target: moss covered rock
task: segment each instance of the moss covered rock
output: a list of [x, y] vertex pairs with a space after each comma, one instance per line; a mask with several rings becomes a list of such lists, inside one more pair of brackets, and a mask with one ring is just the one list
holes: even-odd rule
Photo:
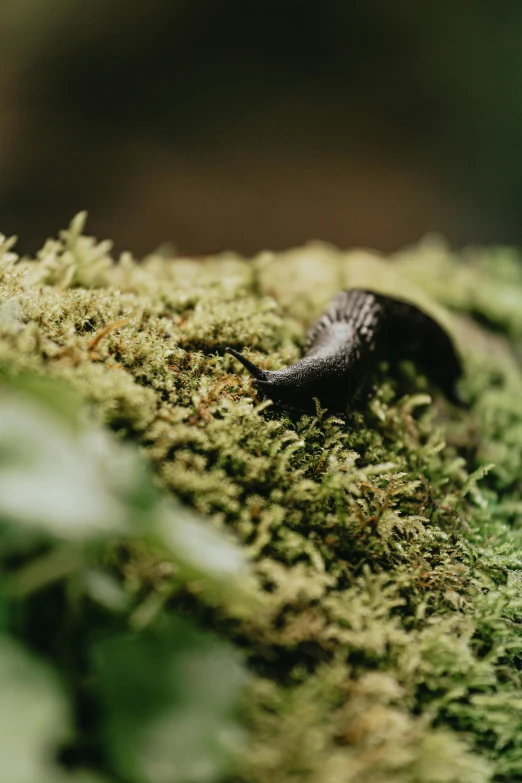
[[[243, 714], [250, 740], [234, 779], [256, 783], [452, 783], [519, 780], [522, 776], [522, 559], [520, 555], [522, 504], [522, 261], [511, 249], [471, 249], [457, 257], [435, 239], [385, 260], [367, 252], [346, 252], [321, 244], [247, 260], [228, 254], [199, 261], [153, 254], [139, 263], [126, 253], [116, 262], [110, 256], [110, 246], [83, 235], [83, 214], [33, 259], [18, 259], [5, 241], [0, 262], [0, 364], [10, 372], [30, 371], [71, 381], [122, 438], [136, 440], [154, 468], [157, 484], [208, 517], [215, 527], [233, 531], [253, 563], [262, 609], [238, 616], [219, 601], [202, 604], [197, 581], [165, 606], [188, 611], [240, 647], [253, 675]], [[279, 369], [299, 357], [308, 324], [340, 288], [360, 286], [409, 299], [438, 317], [453, 334], [465, 362], [464, 394], [471, 403], [470, 412], [456, 411], [407, 365], [395, 380], [381, 367], [376, 395], [366, 409], [338, 418], [318, 406], [316, 415], [290, 416], [257, 399], [250, 379], [224, 351], [227, 344], [242, 351], [263, 369]]]

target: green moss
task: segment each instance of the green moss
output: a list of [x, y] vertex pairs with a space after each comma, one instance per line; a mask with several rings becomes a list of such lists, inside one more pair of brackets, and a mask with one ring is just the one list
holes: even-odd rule
[[[471, 250], [459, 258], [434, 241], [398, 255], [393, 264], [366, 252], [346, 253], [319, 243], [278, 255], [265, 253], [249, 262], [229, 254], [200, 262], [152, 255], [139, 264], [127, 254], [117, 263], [108, 256], [110, 246], [83, 236], [83, 215], [57, 241], [49, 242], [35, 260], [17, 260], [5, 245], [0, 286], [0, 362], [11, 371], [30, 370], [72, 381], [122, 437], [136, 439], [155, 469], [158, 484], [212, 519], [216, 527], [232, 529], [254, 562], [265, 605], [259, 614], [228, 622], [225, 607], [207, 619], [244, 650], [256, 678], [245, 708], [251, 746], [242, 763], [241, 780], [258, 782], [356, 783], [516, 780], [522, 775], [521, 582], [522, 373], [519, 362], [522, 331], [522, 266], [513, 250]], [[364, 412], [351, 413], [344, 422], [323, 411], [293, 419], [257, 401], [249, 379], [223, 351], [227, 344], [242, 349], [263, 368], [281, 368], [299, 356], [307, 325], [339, 287], [358, 285], [404, 296], [429, 310], [453, 332], [467, 370], [463, 389], [473, 405], [470, 413], [455, 411], [407, 366], [401, 380], [391, 381], [383, 368], [376, 397]]]

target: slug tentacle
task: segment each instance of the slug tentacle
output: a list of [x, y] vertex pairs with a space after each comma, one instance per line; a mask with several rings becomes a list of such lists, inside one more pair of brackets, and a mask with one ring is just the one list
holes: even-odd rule
[[240, 353], [230, 347], [226, 347], [225, 352], [230, 354], [240, 361], [256, 380], [265, 380], [267, 373], [255, 365], [247, 359]]
[[252, 374], [258, 387], [269, 398], [294, 408], [313, 409], [313, 398], [317, 397], [323, 405], [335, 412], [345, 412], [349, 404], [359, 398], [377, 364], [385, 359], [393, 365], [404, 359], [411, 359], [446, 395], [455, 404], [464, 404], [456, 385], [462, 373], [461, 363], [450, 337], [436, 321], [412, 304], [364, 290], [353, 289], [340, 292], [334, 299], [329, 308], [309, 330], [306, 338], [304, 356], [288, 368], [278, 371], [262, 371], [234, 349], [226, 348], [227, 352], [236, 357]]

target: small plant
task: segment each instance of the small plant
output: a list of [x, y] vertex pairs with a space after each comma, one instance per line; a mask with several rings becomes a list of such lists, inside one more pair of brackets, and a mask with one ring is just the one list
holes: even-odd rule
[[247, 676], [239, 657], [230, 647], [176, 612], [162, 612], [163, 604], [195, 581], [200, 584], [200, 596], [245, 610], [253, 600], [241, 551], [185, 507], [161, 497], [134, 446], [122, 444], [94, 422], [68, 385], [38, 375], [4, 376], [0, 386], [0, 555], [2, 566], [2, 627], [0, 635], [0, 678], [3, 683], [1, 757], [4, 778], [14, 783], [102, 779], [93, 773], [98, 769], [128, 781], [194, 781], [218, 779], [244, 740], [234, 713]]

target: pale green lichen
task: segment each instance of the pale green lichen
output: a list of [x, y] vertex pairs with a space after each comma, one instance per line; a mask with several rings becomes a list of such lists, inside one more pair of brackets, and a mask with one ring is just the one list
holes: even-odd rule
[[[344, 252], [320, 243], [281, 254], [264, 253], [250, 262], [229, 254], [200, 261], [152, 255], [139, 264], [127, 254], [117, 263], [109, 255], [110, 245], [82, 236], [82, 216], [36, 257], [15, 262], [11, 247], [4, 243], [1, 270], [0, 364], [11, 372], [30, 370], [70, 380], [96, 405], [106, 422], [124, 437], [136, 439], [155, 469], [158, 483], [213, 520], [216, 527], [232, 529], [253, 560], [266, 599], [259, 613], [231, 623], [224, 609], [207, 619], [243, 649], [257, 678], [245, 708], [251, 743], [238, 774], [243, 781], [327, 783], [413, 783], [509, 781], [522, 777], [521, 578], [522, 373], [519, 362], [522, 333], [522, 265], [513, 250], [472, 250], [457, 258], [439, 241], [399, 253], [392, 263], [367, 252]], [[224, 351], [227, 344], [243, 350], [262, 368], [284, 367], [299, 356], [307, 325], [336, 291], [350, 284], [402, 296], [427, 309], [452, 331], [467, 367], [463, 390], [472, 403], [471, 413], [452, 410], [407, 366], [400, 380], [389, 380], [384, 367], [376, 396], [365, 411], [350, 413], [344, 422], [323, 411], [293, 419], [257, 401], [250, 380]]]

